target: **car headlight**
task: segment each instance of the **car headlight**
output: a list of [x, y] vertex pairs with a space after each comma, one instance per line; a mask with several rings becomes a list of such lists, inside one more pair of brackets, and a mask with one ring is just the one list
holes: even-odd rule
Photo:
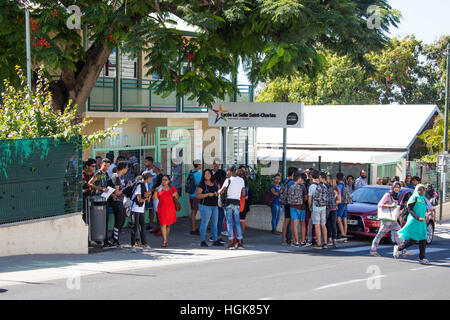
[[369, 220], [373, 220], [378, 221], [379, 220], [377, 216], [378, 215], [371, 215], [367, 216], [368, 221]]

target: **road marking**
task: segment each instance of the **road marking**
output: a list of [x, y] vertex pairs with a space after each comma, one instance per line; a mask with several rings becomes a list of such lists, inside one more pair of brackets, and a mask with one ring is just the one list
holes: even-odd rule
[[[336, 249], [332, 251], [339, 252], [355, 252], [366, 251], [370, 251], [371, 247], [372, 246], [364, 246], [362, 247], [358, 247], [348, 248]], [[380, 246], [376, 249], [385, 249], [390, 247], [392, 246]]]
[[[449, 250], [445, 248], [426, 248], [426, 253], [430, 253], [444, 251]], [[415, 249], [409, 250], [408, 248], [408, 252], [415, 255], [419, 254], [420, 250], [419, 249]], [[393, 254], [393, 251], [391, 251], [390, 254]]]
[[434, 266], [424, 266], [426, 267], [422, 267], [410, 269], [408, 270], [412, 271], [417, 271], [431, 268]]
[[314, 289], [313, 291], [315, 291], [327, 289], [345, 285], [354, 284], [354, 283], [363, 282], [367, 281], [368, 279], [373, 280], [380, 278], [388, 277], [385, 275], [378, 275], [380, 276], [375, 276], [370, 278], [358, 279], [341, 282], [336, 283], [320, 287]]

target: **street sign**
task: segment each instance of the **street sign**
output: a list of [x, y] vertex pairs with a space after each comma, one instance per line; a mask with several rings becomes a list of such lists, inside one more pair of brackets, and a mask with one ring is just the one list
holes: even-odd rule
[[437, 170], [440, 172], [448, 172], [450, 168], [450, 154], [446, 153], [441, 153], [443, 154], [438, 154], [437, 159], [437, 164], [436, 162], [437, 168]]
[[243, 103], [226, 102], [215, 104], [212, 109], [208, 109], [208, 123], [210, 127], [266, 127], [289, 128], [303, 128], [304, 124], [304, 107], [303, 103]]

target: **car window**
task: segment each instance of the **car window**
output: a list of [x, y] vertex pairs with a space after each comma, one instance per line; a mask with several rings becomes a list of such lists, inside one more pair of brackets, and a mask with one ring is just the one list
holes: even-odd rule
[[383, 189], [375, 188], [360, 188], [356, 190], [351, 194], [354, 203], [378, 204], [379, 203], [381, 199], [387, 191]]

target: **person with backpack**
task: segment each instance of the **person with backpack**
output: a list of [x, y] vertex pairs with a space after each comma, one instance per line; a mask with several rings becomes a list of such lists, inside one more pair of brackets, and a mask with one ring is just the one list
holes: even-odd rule
[[340, 234], [337, 239], [338, 242], [347, 242], [347, 205], [353, 203], [350, 195], [350, 191], [348, 186], [345, 182], [345, 178], [343, 173], [339, 172], [336, 176], [341, 197], [341, 202], [338, 206], [337, 215], [337, 223], [339, 230]]
[[114, 221], [113, 234], [110, 240], [115, 248], [121, 248], [119, 240], [119, 235], [125, 221], [126, 214], [125, 212], [125, 208], [123, 204], [124, 198], [122, 191], [125, 187], [125, 182], [123, 178], [129, 168], [126, 162], [119, 162], [116, 166], [116, 173], [113, 173], [109, 181], [108, 185], [116, 190], [111, 194], [108, 200], [109, 204], [113, 211], [114, 215]]
[[327, 228], [328, 244], [334, 248], [336, 248], [337, 232], [337, 212], [338, 206], [341, 202], [341, 195], [335, 179], [332, 175], [328, 175], [327, 179], [328, 183], [326, 184], [328, 189], [327, 219], [326, 226]]
[[136, 236], [139, 231], [142, 248], [146, 251], [151, 250], [150, 246], [147, 244], [145, 232], [145, 201], [151, 201], [151, 192], [147, 188], [147, 184], [152, 180], [152, 176], [149, 172], [145, 172], [142, 176], [138, 176], [135, 181], [126, 192], [124, 191], [125, 195], [129, 195], [128, 190], [131, 189], [132, 191], [131, 200], [133, 203], [131, 209], [131, 213], [134, 217], [134, 227], [131, 233], [131, 252], [136, 252]]
[[201, 241], [200, 246], [203, 247], [208, 247], [206, 240], [206, 235], [207, 227], [210, 220], [211, 222], [211, 229], [213, 242], [213, 246], [223, 246], [223, 243], [218, 241], [217, 223], [218, 215], [218, 193], [219, 189], [217, 185], [214, 181], [212, 171], [209, 169], [205, 169], [203, 173], [202, 179], [198, 185], [196, 198], [200, 200], [200, 205], [199, 207], [201, 216], [200, 237]]
[[151, 199], [153, 210], [155, 214], [155, 218], [156, 222], [155, 223], [156, 227], [151, 230], [150, 232], [155, 234], [157, 236], [161, 236], [162, 234], [159, 221], [157, 212], [158, 204], [159, 200], [153, 200], [153, 196], [155, 192], [155, 191], [162, 183], [163, 174], [162, 172], [163, 168], [161, 163], [157, 162], [154, 162], [152, 172], [150, 172], [155, 178], [152, 180], [153, 182], [152, 188], [148, 188], [152, 193]]
[[288, 203], [290, 207], [291, 217], [292, 237], [292, 241], [291, 246], [300, 246], [298, 234], [298, 224], [299, 220], [303, 222], [302, 225], [302, 241], [303, 245], [306, 245], [305, 236], [305, 227], [304, 223], [306, 214], [304, 204], [306, 201], [306, 197], [307, 195], [302, 184], [304, 182], [302, 178], [301, 173], [297, 171], [294, 173], [293, 178], [294, 183], [290, 187], [288, 191]]
[[314, 247], [318, 249], [327, 249], [327, 239], [326, 218], [326, 208], [328, 200], [328, 190], [325, 185], [326, 181], [326, 173], [321, 173], [317, 170], [312, 170], [311, 177], [313, 182], [310, 186], [308, 192], [308, 201], [309, 205], [312, 209], [311, 219], [315, 232], [317, 238], [317, 242]]
[[284, 213], [285, 217], [282, 230], [282, 245], [289, 245], [291, 242], [291, 236], [292, 236], [291, 232], [290, 217], [291, 217], [290, 212], [290, 207], [288, 203], [288, 193], [289, 187], [293, 185], [294, 183], [293, 179], [294, 173], [298, 171], [298, 169], [291, 166], [288, 170], [288, 178], [284, 182], [280, 189], [280, 196], [279, 194], [280, 203], [284, 208]]
[[[246, 196], [245, 189], [245, 183], [242, 178], [237, 176], [236, 172], [236, 168], [233, 166], [228, 170], [230, 177], [226, 179], [223, 186], [219, 191], [219, 194], [223, 197], [224, 195], [226, 199], [225, 204], [225, 211], [229, 241], [228, 249], [244, 249], [242, 231], [240, 221], [240, 198]], [[237, 243], [234, 243], [234, 232], [233, 225], [236, 230]]]
[[171, 181], [170, 176], [164, 174], [161, 180], [161, 185], [155, 191], [153, 196], [153, 200], [159, 200], [157, 209], [158, 219], [160, 223], [163, 241], [161, 248], [168, 248], [168, 242], [167, 242], [170, 231], [171, 225], [177, 222], [175, 200], [177, 200], [178, 202], [179, 196], [176, 188], [171, 185]]
[[197, 185], [201, 181], [202, 177], [201, 170], [202, 166], [200, 160], [196, 160], [193, 162], [194, 170], [190, 170], [186, 178], [185, 189], [186, 192], [189, 196], [189, 201], [191, 210], [190, 221], [191, 225], [191, 229], [190, 234], [193, 235], [200, 235], [200, 231], [196, 226], [196, 216], [199, 209], [199, 199], [196, 198]]
[[276, 235], [280, 235], [281, 233], [277, 231], [277, 228], [278, 224], [281, 214], [282, 209], [280, 203], [279, 197], [281, 188], [280, 181], [281, 183], [281, 176], [278, 172], [274, 177], [274, 181], [269, 190], [272, 196], [271, 198], [272, 202], [271, 206], [272, 220], [272, 234]]

